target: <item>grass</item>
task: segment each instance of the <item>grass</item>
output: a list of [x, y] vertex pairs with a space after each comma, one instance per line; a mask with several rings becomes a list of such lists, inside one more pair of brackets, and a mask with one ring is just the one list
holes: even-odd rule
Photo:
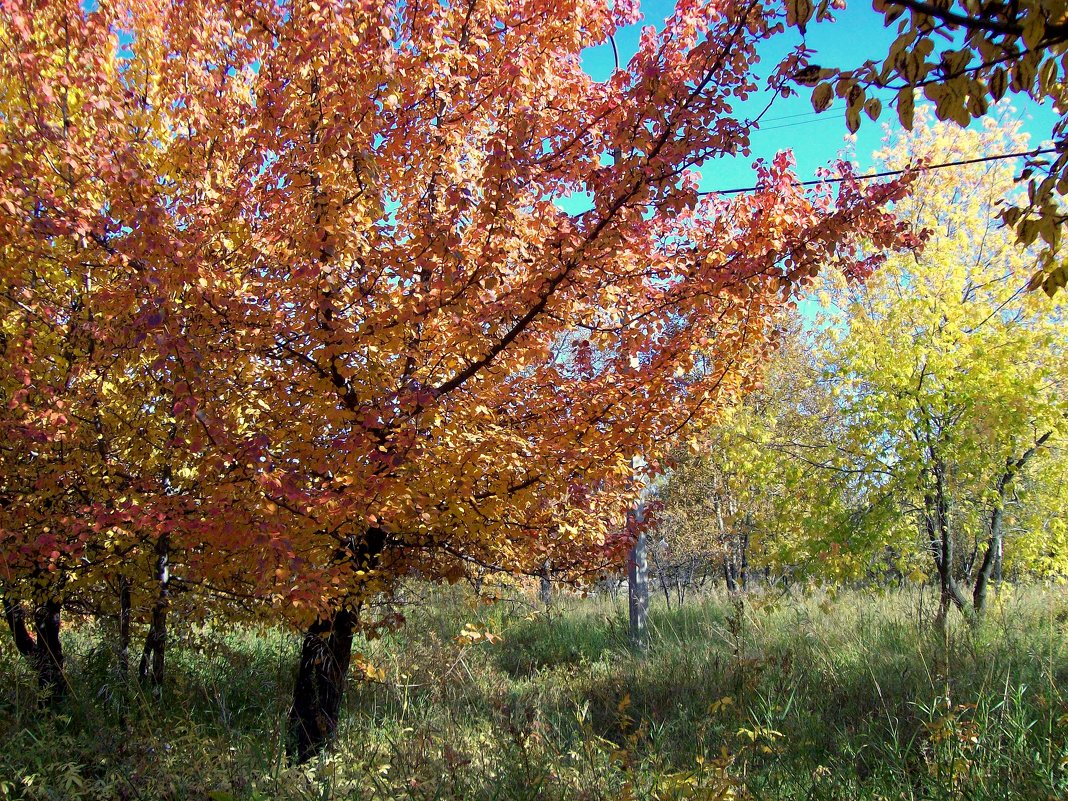
[[[0, 798], [69, 799], [707, 799], [1059, 799], [1068, 797], [1068, 645], [1065, 640], [1068, 599], [1060, 588], [1034, 588], [1004, 597], [981, 627], [931, 631], [924, 597], [916, 591], [752, 598], [742, 603], [711, 593], [678, 609], [652, 608], [652, 646], [645, 657], [627, 649], [624, 598], [562, 598], [548, 615], [520, 602], [487, 605], [455, 588], [413, 592], [406, 627], [356, 647], [378, 680], [354, 683], [337, 745], [328, 756], [300, 769], [286, 766], [284, 731], [297, 638], [277, 630], [187, 631], [169, 653], [169, 683], [161, 699], [134, 695], [123, 717], [106, 626], [87, 622], [65, 636], [73, 696], [61, 714], [39, 711], [32, 677], [5, 637], [0, 650]], [[460, 634], [465, 624], [501, 635], [496, 644]]]

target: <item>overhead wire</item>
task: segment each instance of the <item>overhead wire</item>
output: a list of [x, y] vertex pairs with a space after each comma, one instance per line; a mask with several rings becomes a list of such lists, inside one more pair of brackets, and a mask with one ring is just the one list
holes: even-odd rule
[[[876, 173], [846, 177], [831, 177], [797, 182], [793, 185], [803, 187], [846, 182], [848, 180], [871, 180], [880, 178], [891, 177], [928, 170], [940, 169], [1001, 160], [1038, 156], [1058, 152], [1058, 148], [1050, 147], [1018, 152], [992, 155], [926, 165], [912, 166], [907, 168], [881, 171]], [[762, 187], [758, 185], [749, 187], [720, 190], [705, 190], [700, 192], [701, 195], [731, 195], [759, 191]]]
[[[844, 114], [845, 108], [845, 103], [839, 104], [837, 100], [833, 100], [830, 106], [822, 111], [811, 110], [767, 117], [762, 116], [759, 120], [761, 128], [757, 130], [770, 130], [776, 127], [788, 127], [786, 126], [774, 126], [771, 128], [766, 127], [764, 123], [777, 122], [808, 117], [822, 117], [826, 118], [832, 112], [839, 112]], [[878, 93], [878, 88], [876, 88], [874, 93]]]
[[790, 114], [774, 116], [775, 117], [769, 117], [764, 120], [766, 122], [773, 122], [792, 119], [802, 117], [807, 117], [816, 116], [825, 112], [817, 112], [813, 110], [811, 111], [799, 112]]
[[827, 121], [838, 123], [844, 118], [844, 113], [838, 113], [829, 112], [823, 113], [817, 118], [796, 120], [792, 122], [769, 126], [763, 125], [759, 128], [755, 129], [752, 133], [757, 133], [794, 127]]

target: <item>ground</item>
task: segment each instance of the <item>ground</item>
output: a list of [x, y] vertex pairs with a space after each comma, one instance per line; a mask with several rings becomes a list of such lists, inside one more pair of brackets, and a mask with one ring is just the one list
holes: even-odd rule
[[944, 633], [930, 629], [931, 595], [913, 589], [757, 593], [744, 601], [713, 592], [673, 609], [653, 605], [651, 650], [643, 657], [626, 648], [625, 598], [561, 596], [547, 615], [528, 594], [509, 590], [504, 601], [485, 605], [464, 588], [410, 588], [404, 628], [358, 646], [368, 678], [353, 685], [339, 739], [330, 755], [299, 769], [286, 765], [284, 730], [298, 639], [289, 632], [213, 626], [182, 633], [170, 653], [168, 686], [161, 698], [135, 694], [124, 717], [113, 666], [111, 624], [86, 621], [65, 633], [72, 696], [63, 712], [40, 711], [31, 675], [6, 637], [0, 647], [0, 798], [112, 799], [710, 799], [1051, 799], [1068, 797], [1068, 594], [1059, 586], [1005, 589], [986, 622], [974, 629], [959, 621]]

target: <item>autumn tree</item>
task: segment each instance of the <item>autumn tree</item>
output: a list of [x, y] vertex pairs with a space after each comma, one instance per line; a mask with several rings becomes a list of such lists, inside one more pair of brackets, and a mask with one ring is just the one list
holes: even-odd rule
[[[429, 578], [456, 579], [469, 564], [534, 574], [550, 558], [556, 571], [584, 572], [636, 496], [632, 457], [655, 461], [685, 425], [713, 417], [724, 402], [750, 388], [770, 342], [775, 314], [822, 267], [856, 277], [869, 273], [882, 248], [910, 241], [904, 227], [882, 207], [903, 195], [903, 184], [845, 181], [807, 193], [797, 188], [787, 154], [757, 166], [758, 192], [729, 199], [698, 196], [692, 168], [748, 151], [752, 124], [732, 107], [758, 88], [752, 69], [759, 44], [782, 30], [786, 9], [761, 2], [681, 3], [660, 32], [646, 28], [634, 58], [601, 84], [581, 71], [580, 54], [638, 18], [631, 4], [599, 2], [276, 2], [265, 0], [83, 4], [5, 0], [0, 69], [5, 78], [0, 147], [0, 228], [18, 248], [2, 279], [37, 303], [37, 286], [18, 272], [37, 259], [75, 279], [92, 273], [100, 283], [89, 366], [121, 359], [123, 378], [137, 385], [125, 416], [154, 415], [169, 434], [155, 454], [185, 471], [181, 491], [170, 477], [152, 495], [166, 509], [137, 519], [157, 546], [169, 529], [186, 536], [184, 578], [306, 627], [292, 714], [295, 756], [306, 760], [334, 731], [360, 607], [414, 570]], [[114, 500], [111, 489], [100, 486], [77, 501], [93, 516]], [[778, 91], [801, 62], [793, 52], [773, 72], [770, 89]], [[124, 448], [142, 476], [149, 468], [132, 445]], [[23, 526], [13, 539], [39, 537], [35, 526]], [[573, 196], [589, 199], [583, 212], [566, 203]], [[685, 379], [701, 359], [701, 380]]]
[[[1041, 524], [1029, 499], [1055, 498], [1064, 460], [1062, 437], [1066, 414], [1063, 300], [1053, 305], [1024, 291], [1037, 256], [1015, 248], [1012, 232], [994, 223], [991, 213], [998, 200], [1012, 191], [1012, 167], [993, 161], [964, 168], [929, 172], [918, 180], [916, 195], [897, 204], [902, 216], [932, 233], [922, 254], [890, 260], [866, 285], [827, 295], [823, 361], [840, 403], [845, 447], [834, 466], [864, 475], [864, 496], [909, 516], [937, 573], [942, 621], [950, 608], [983, 612], [992, 576], [1004, 550], [1039, 551], [1062, 566], [1065, 552], [1026, 544], [1059, 541], [1064, 509], [1054, 501]], [[897, 140], [882, 154], [890, 168], [912, 157], [951, 161], [978, 154], [1026, 147], [1014, 129], [1000, 129], [989, 121], [982, 131], [961, 132], [942, 123], [924, 123]], [[857, 537], [842, 548], [888, 544], [886, 539]]]

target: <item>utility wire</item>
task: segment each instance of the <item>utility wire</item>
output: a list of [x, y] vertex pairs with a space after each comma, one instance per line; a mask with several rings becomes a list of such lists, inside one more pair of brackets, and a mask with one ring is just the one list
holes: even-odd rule
[[799, 118], [823, 116], [833, 111], [845, 111], [845, 103], [834, 103], [823, 111], [819, 112], [814, 111], [808, 111], [762, 118], [761, 123], [784, 121]]
[[[848, 179], [843, 177], [819, 179], [793, 183], [794, 185], [804, 187], [843, 182], [847, 180], [869, 180], [886, 177], [891, 177], [926, 170], [932, 170], [1023, 157], [1031, 157], [1058, 152], [1057, 148], [1044, 148], [1035, 150], [1001, 154], [927, 165], [926, 166], [884, 171], [872, 174], [852, 176]], [[714, 194], [727, 195], [754, 192], [760, 190], [761, 186], [748, 187], [723, 190], [712, 190], [700, 191], [701, 196]]]
[[751, 131], [753, 134], [810, 124], [828, 121], [840, 124], [844, 117], [844, 113], [837, 113], [828, 112], [821, 114], [819, 118], [797, 120], [792, 122], [768, 126], [764, 125]]
[[763, 122], [773, 122], [798, 118], [803, 117], [813, 117], [824, 112], [806, 111], [802, 112], [763, 118]]

